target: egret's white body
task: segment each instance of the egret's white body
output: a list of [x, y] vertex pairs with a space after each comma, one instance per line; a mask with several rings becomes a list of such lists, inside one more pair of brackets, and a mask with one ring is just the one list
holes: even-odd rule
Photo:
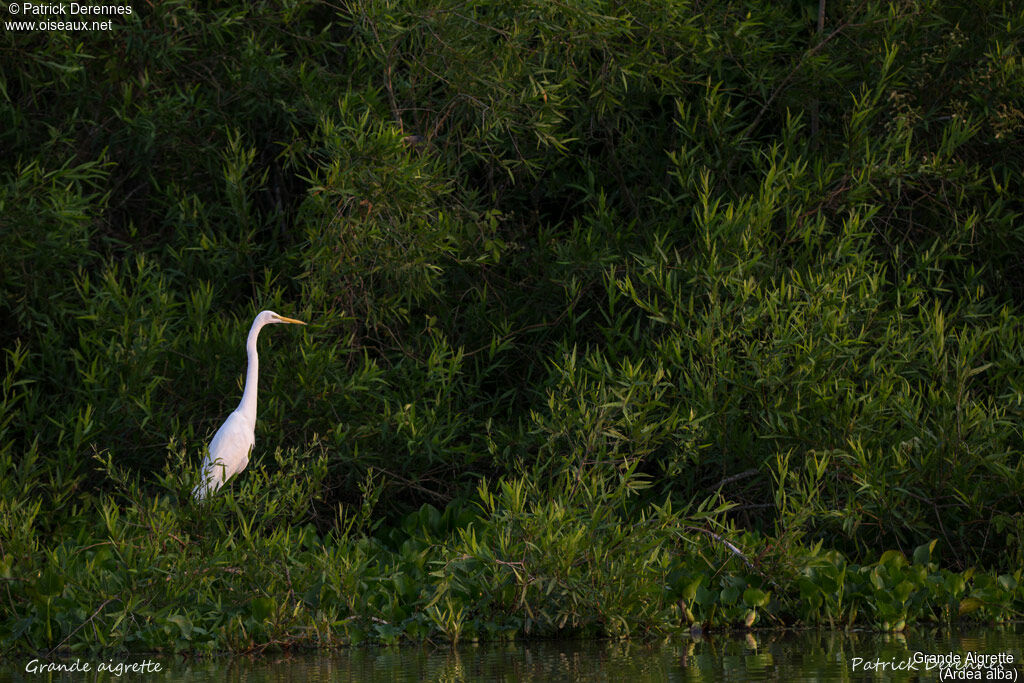
[[301, 321], [284, 317], [270, 311], [262, 311], [256, 317], [247, 336], [246, 349], [248, 359], [246, 377], [242, 398], [237, 408], [228, 417], [212, 439], [202, 465], [200, 483], [193, 492], [196, 499], [201, 500], [219, 489], [226, 480], [240, 472], [247, 466], [250, 454], [255, 442], [255, 426], [257, 413], [258, 367], [257, 338], [261, 329], [267, 324], [286, 323], [306, 325]]

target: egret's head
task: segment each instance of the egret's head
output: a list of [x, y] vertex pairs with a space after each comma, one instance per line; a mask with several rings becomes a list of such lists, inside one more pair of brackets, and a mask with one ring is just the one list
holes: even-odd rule
[[255, 322], [259, 327], [267, 324], [284, 323], [305, 325], [306, 323], [302, 321], [282, 316], [272, 311], [266, 310], [258, 314]]

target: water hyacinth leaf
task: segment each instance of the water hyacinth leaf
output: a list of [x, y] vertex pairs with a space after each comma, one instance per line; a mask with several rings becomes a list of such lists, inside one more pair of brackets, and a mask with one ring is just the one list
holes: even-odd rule
[[747, 588], [743, 593], [743, 603], [752, 607], [762, 607], [767, 604], [769, 597], [769, 593], [757, 588]]
[[960, 601], [958, 610], [958, 614], [962, 616], [976, 611], [985, 605], [984, 601], [975, 597], [968, 597]]
[[894, 588], [894, 595], [897, 601], [901, 602], [905, 602], [915, 590], [915, 586], [913, 583], [906, 581], [902, 581]]
[[171, 624], [177, 627], [177, 630], [181, 637], [187, 640], [191, 639], [193, 631], [193, 626], [191, 620], [186, 616], [178, 614], [174, 614], [167, 617], [166, 621]]
[[705, 608], [712, 606], [716, 601], [716, 593], [708, 589], [703, 586], [699, 586], [696, 591], [695, 598], [697, 604]]
[[883, 566], [894, 569], [905, 566], [907, 563], [906, 559], [902, 553], [897, 550], [889, 550], [884, 552], [878, 561], [879, 566]]
[[701, 586], [704, 578], [702, 575], [699, 575], [688, 582], [682, 592], [682, 598], [687, 601], [692, 601], [695, 599], [698, 590]]
[[913, 556], [914, 558], [914, 564], [923, 565], [927, 565], [931, 560], [932, 554], [937, 543], [937, 539], [934, 539], [928, 543], [923, 544], [915, 548]]

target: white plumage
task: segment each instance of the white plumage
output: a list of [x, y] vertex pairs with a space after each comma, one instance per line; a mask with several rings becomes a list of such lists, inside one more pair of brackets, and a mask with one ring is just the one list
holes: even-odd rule
[[284, 317], [272, 311], [262, 311], [256, 317], [250, 329], [246, 344], [248, 361], [243, 396], [237, 408], [228, 417], [210, 442], [207, 453], [202, 463], [200, 484], [195, 487], [193, 494], [196, 500], [202, 500], [220, 488], [226, 480], [243, 470], [247, 466], [250, 454], [255, 442], [254, 432], [257, 412], [258, 367], [257, 339], [261, 328], [268, 324], [285, 323], [306, 325], [301, 321]]

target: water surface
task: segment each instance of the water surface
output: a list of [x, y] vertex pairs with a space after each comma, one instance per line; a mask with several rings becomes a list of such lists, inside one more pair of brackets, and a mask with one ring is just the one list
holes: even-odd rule
[[[4, 662], [0, 680], [96, 680], [243, 681], [250, 683], [293, 681], [475, 682], [480, 681], [626, 681], [633, 683], [672, 681], [802, 681], [939, 680], [946, 667], [937, 666], [960, 657], [961, 664], [970, 664], [982, 680], [1023, 680], [1024, 625], [957, 631], [918, 629], [902, 634], [818, 631], [763, 631], [746, 634], [692, 639], [684, 635], [661, 642], [545, 641], [460, 646], [456, 648], [419, 646], [353, 648], [329, 654], [270, 654], [259, 657], [224, 657], [192, 659], [159, 655], [107, 659], [78, 657], [79, 669], [89, 663], [90, 673], [25, 672], [27, 662]], [[149, 660], [149, 673], [127, 673], [120, 677], [96, 672], [100, 664], [137, 663]], [[69, 665], [76, 659], [51, 660]], [[976, 661], [986, 654], [990, 661]]]

